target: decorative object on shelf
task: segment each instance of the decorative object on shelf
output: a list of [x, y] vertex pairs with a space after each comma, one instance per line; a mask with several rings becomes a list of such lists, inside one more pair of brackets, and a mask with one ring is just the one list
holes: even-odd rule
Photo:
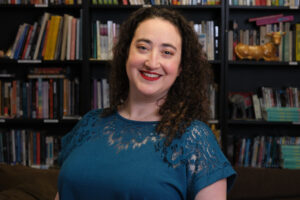
[[276, 50], [281, 41], [282, 36], [286, 34], [285, 32], [274, 32], [270, 33], [265, 34], [271, 37], [271, 41], [263, 45], [246, 45], [242, 43], [238, 43], [235, 48], [235, 52], [237, 56], [241, 59], [253, 59], [258, 60], [263, 59], [266, 61], [278, 61], [279, 59], [277, 55], [276, 54]]
[[252, 104], [251, 99], [252, 93], [250, 92], [230, 92], [228, 96], [229, 102], [231, 104], [232, 108], [231, 118], [234, 119], [239, 119], [237, 118], [246, 119], [250, 119], [253, 117]]

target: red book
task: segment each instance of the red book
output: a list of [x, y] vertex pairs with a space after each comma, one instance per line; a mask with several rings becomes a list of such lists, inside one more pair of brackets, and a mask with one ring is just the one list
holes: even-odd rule
[[[255, 0], [255, 5], [257, 6], [261, 6], [261, 0]], [[249, 22], [250, 22], [250, 21], [249, 20]]]
[[259, 20], [256, 21], [256, 25], [259, 26], [268, 24], [272, 24], [281, 22], [285, 22], [292, 21], [294, 20], [294, 16], [292, 15], [288, 15], [290, 16], [277, 17], [265, 19]]
[[40, 150], [41, 145], [40, 142], [41, 144], [40, 139], [41, 141], [40, 135], [40, 133], [38, 132], [36, 132], [36, 164], [39, 165], [41, 160], [41, 148]]
[[75, 60], [75, 52], [76, 36], [76, 28], [77, 20], [76, 18], [72, 18], [72, 28], [71, 39], [71, 43], [70, 56], [70, 60]]
[[30, 25], [29, 31], [27, 37], [25, 45], [23, 51], [21, 58], [22, 59], [26, 58], [25, 57], [25, 56], [29, 43], [32, 33], [33, 29], [33, 25]]
[[[251, 22], [259, 20], [271, 18], [276, 17], [282, 17], [285, 15], [281, 14], [275, 14], [277, 15], [272, 15], [259, 17], [249, 18], [248, 21]], [[259, 1], [261, 0], [256, 0]]]

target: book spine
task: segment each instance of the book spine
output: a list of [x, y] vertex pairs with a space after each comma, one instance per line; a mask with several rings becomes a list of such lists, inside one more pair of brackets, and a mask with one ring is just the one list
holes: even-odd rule
[[294, 16], [292, 15], [289, 16], [277, 17], [265, 19], [259, 20], [256, 21], [256, 25], [258, 26], [262, 26], [263, 25], [276, 23], [283, 22], [293, 21], [294, 20]]
[[294, 26], [296, 26], [295, 33], [296, 37], [295, 35], [295, 47], [296, 45], [295, 51], [296, 61], [300, 61], [300, 23], [299, 23]]

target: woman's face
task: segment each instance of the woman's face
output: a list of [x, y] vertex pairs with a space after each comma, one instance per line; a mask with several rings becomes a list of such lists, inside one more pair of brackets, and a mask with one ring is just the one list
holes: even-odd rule
[[159, 99], [165, 96], [179, 74], [180, 72], [181, 52], [182, 40], [179, 32], [177, 28], [169, 22], [161, 18], [154, 18], [152, 19], [148, 19], [140, 23], [137, 28], [134, 35], [130, 46], [128, 58], [126, 64], [126, 69], [129, 80], [130, 95], [134, 97], [149, 97]]

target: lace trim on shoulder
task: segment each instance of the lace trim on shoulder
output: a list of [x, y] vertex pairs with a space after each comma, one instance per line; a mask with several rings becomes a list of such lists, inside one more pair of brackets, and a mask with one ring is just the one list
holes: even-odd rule
[[181, 139], [174, 139], [170, 146], [165, 147], [162, 142], [157, 143], [156, 148], [157, 150], [162, 152], [162, 157], [171, 167], [175, 168], [181, 165], [185, 165], [187, 167], [188, 173], [194, 174], [203, 173], [207, 173], [209, 169], [220, 167], [220, 164], [222, 161], [217, 153], [216, 149], [216, 145], [218, 145], [208, 127], [203, 123], [201, 122], [193, 123], [187, 130], [185, 134], [183, 134]]

